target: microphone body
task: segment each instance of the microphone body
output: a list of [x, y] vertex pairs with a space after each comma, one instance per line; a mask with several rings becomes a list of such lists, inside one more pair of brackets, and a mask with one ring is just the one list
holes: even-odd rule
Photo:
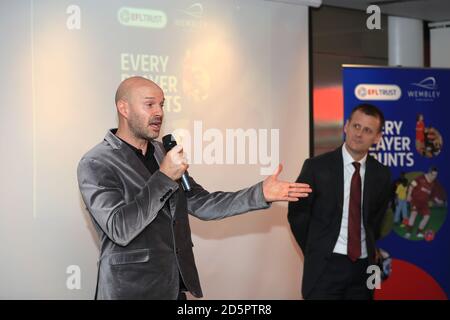
[[[166, 134], [162, 139], [163, 145], [166, 151], [167, 152], [168, 152], [174, 147], [178, 144], [177, 143], [172, 134]], [[185, 192], [191, 191], [191, 187], [189, 181], [187, 171], [181, 175], [181, 183], [183, 188]]]

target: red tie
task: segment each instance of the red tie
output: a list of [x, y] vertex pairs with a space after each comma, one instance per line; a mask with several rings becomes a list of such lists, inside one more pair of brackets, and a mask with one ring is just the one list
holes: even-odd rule
[[352, 162], [353, 166], [355, 167], [355, 171], [352, 177], [351, 181], [350, 198], [349, 205], [348, 228], [348, 256], [353, 262], [357, 260], [361, 255], [361, 179], [359, 171], [361, 163], [357, 162]]

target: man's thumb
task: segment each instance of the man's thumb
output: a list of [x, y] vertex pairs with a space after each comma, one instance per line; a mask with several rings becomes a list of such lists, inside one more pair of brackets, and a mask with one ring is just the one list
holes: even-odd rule
[[276, 179], [281, 172], [283, 168], [282, 164], [279, 164], [273, 175]]

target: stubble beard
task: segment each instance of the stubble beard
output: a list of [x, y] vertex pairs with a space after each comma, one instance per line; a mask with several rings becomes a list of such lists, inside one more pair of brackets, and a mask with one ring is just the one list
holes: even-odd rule
[[135, 138], [140, 139], [147, 140], [149, 141], [155, 139], [159, 136], [159, 133], [153, 133], [149, 127], [149, 123], [148, 122], [138, 118], [131, 118], [129, 122], [129, 127], [131, 132], [134, 136]]

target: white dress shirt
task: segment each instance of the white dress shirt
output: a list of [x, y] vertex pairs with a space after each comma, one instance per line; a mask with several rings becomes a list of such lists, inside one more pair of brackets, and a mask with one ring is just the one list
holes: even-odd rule
[[[352, 163], [355, 161], [347, 150], [344, 143], [342, 147], [344, 178], [344, 191], [343, 208], [341, 226], [339, 236], [333, 251], [335, 253], [347, 255], [348, 226], [349, 204], [350, 196], [351, 180], [355, 169]], [[364, 179], [366, 167], [367, 153], [364, 158], [358, 161], [361, 164], [360, 169], [360, 173], [362, 186], [361, 195], [361, 215], [362, 215], [363, 196], [364, 186]], [[361, 254], [360, 259], [367, 258], [366, 236], [363, 224], [363, 217], [361, 216]]]

